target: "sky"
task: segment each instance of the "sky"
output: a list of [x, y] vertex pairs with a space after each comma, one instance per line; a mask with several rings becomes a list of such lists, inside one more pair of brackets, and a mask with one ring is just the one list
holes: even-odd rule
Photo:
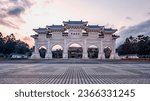
[[32, 46], [34, 45], [34, 40], [29, 36], [37, 33], [33, 32], [33, 28], [46, 27], [46, 25], [58, 24], [62, 24], [63, 21], [73, 20], [77, 21], [78, 20], [88, 21], [89, 24], [93, 24], [100, 25], [110, 28], [114, 28], [118, 29], [117, 35], [120, 35], [120, 37], [117, 41], [118, 45], [123, 42], [124, 38], [129, 36], [132, 35], [137, 35], [140, 33], [148, 35], [150, 34], [150, 0], [0, 0], [0, 32], [1, 32], [6, 35], [9, 34], [13, 33], [17, 36], [16, 37], [26, 42]]

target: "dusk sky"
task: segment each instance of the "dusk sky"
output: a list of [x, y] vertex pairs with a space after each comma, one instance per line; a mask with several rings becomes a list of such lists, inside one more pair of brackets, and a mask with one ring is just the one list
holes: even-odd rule
[[[31, 45], [33, 45], [33, 41], [31, 37], [29, 36], [36, 33], [31, 29], [35, 28], [44, 27], [47, 25], [58, 24], [62, 24], [62, 21], [73, 20], [81, 20], [88, 21], [89, 24], [103, 25], [107, 27], [117, 28], [118, 30], [117, 34], [118, 34], [122, 36], [126, 36], [129, 34], [126, 34], [128, 32], [132, 33], [131, 29], [139, 30], [144, 28], [143, 32], [142, 33], [149, 35], [150, 33], [150, 0], [0, 0], [0, 32], [4, 33], [5, 35], [7, 34], [16, 33], [17, 37], [27, 42]], [[125, 34], [121, 35], [121, 31]], [[136, 33], [138, 32], [140, 31], [136, 31]]]

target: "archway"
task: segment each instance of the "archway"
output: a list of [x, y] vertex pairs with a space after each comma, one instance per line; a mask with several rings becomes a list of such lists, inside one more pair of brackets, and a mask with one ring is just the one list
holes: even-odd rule
[[47, 50], [45, 46], [41, 46], [39, 49], [39, 53], [41, 58], [45, 58]]
[[93, 58], [98, 58], [98, 53], [99, 51], [97, 46], [93, 45], [89, 46], [87, 51], [88, 53], [88, 58], [92, 59]]
[[52, 48], [52, 58], [62, 58], [63, 56], [63, 47], [59, 45], [54, 45]]
[[104, 50], [105, 58], [109, 59], [112, 51], [113, 50], [109, 47], [105, 47]]
[[68, 49], [68, 58], [82, 58], [83, 49], [82, 49], [81, 45], [74, 43], [75, 44], [71, 44]]

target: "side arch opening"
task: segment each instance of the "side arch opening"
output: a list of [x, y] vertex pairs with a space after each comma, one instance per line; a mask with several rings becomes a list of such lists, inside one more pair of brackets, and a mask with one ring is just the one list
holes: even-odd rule
[[105, 58], [108, 59], [110, 58], [112, 50], [110, 47], [105, 47], [104, 50]]
[[41, 46], [39, 49], [39, 53], [41, 58], [45, 58], [47, 50], [45, 46]]

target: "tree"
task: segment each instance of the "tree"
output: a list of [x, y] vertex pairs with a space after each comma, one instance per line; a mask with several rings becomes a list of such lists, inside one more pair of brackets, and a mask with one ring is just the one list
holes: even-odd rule
[[3, 53], [4, 41], [2, 33], [0, 31], [0, 53], [2, 54]]
[[142, 35], [138, 36], [138, 41], [139, 39], [138, 45], [138, 49], [137, 54], [142, 56], [142, 54], [145, 58], [146, 55], [150, 55], [150, 37], [146, 36], [140, 36]]
[[24, 42], [23, 42], [19, 40], [17, 40], [16, 43], [15, 49], [15, 53], [20, 54], [26, 54], [26, 52], [30, 52], [29, 45]]
[[16, 39], [13, 33], [9, 35], [8, 35], [5, 37], [3, 37], [3, 35], [0, 31], [0, 53], [6, 56], [8, 56], [13, 53], [20, 54], [24, 54], [31, 55], [31, 51], [28, 44], [20, 40], [16, 40]]
[[105, 49], [104, 47], [105, 58], [110, 58], [110, 55], [112, 50], [108, 47], [106, 47]]
[[7, 35], [5, 39], [5, 45], [4, 43], [3, 53], [6, 55], [8, 55], [12, 53], [15, 53], [15, 48], [17, 43], [16, 42], [15, 38], [13, 34], [9, 35]]
[[123, 55], [136, 54], [140, 57], [145, 57], [150, 56], [150, 37], [148, 36], [140, 35], [136, 37], [129, 36], [131, 37], [127, 38], [126, 38], [125, 42], [117, 48], [117, 51], [119, 55]]
[[126, 38], [125, 42], [121, 45], [119, 46], [117, 50], [119, 55], [125, 55], [132, 54], [136, 54], [137, 52], [137, 42], [136, 38], [135, 38], [131, 36], [128, 38]]

